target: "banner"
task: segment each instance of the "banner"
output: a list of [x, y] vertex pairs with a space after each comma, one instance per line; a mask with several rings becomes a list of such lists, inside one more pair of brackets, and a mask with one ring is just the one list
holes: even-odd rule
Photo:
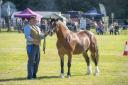
[[104, 5], [103, 4], [99, 4], [100, 10], [101, 13], [105, 15], [103, 16], [106, 16], [106, 10]]

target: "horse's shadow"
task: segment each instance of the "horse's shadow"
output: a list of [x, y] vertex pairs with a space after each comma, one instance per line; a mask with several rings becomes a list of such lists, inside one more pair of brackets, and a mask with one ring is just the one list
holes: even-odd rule
[[57, 78], [61, 78], [58, 76], [43, 76], [41, 77], [36, 78], [39, 79], [48, 79]]
[[71, 75], [76, 77], [77, 76], [90, 76], [87, 74], [75, 74]]
[[[16, 78], [4, 79], [0, 79], [0, 82], [5, 82], [14, 81], [18, 81], [29, 80], [25, 77], [21, 77], [23, 78]], [[34, 80], [49, 79], [54, 79], [52, 78], [56, 79], [54, 78], [60, 78], [60, 76], [40, 76], [35, 79]], [[83, 74], [76, 74], [78, 75], [73, 74], [72, 76], [87, 76], [87, 74], [81, 75]], [[65, 77], [66, 79], [66, 76]]]
[[[25, 77], [21, 77], [23, 78], [16, 78], [4, 79], [0, 79], [0, 82], [7, 82], [12, 81], [16, 81], [29, 80]], [[59, 78], [59, 76], [41, 76], [39, 77], [38, 77], [35, 79], [34, 80], [46, 79]]]

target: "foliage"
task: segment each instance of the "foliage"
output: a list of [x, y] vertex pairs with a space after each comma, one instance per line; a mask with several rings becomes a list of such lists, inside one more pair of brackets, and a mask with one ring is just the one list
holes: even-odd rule
[[100, 8], [98, 7], [99, 3], [103, 3], [105, 6], [107, 10], [107, 15], [109, 15], [110, 16], [112, 12], [115, 14], [115, 18], [124, 18], [124, 19], [128, 18], [128, 11], [127, 6], [128, 8], [128, 4], [127, 0], [117, 0], [119, 1], [115, 0], [28, 0], [30, 1], [26, 0], [3, 0], [4, 2], [9, 1], [11, 1], [16, 4], [16, 6], [18, 10], [22, 10], [28, 7], [33, 9], [34, 10], [50, 11], [61, 11], [63, 12], [71, 10], [80, 11], [84, 11], [84, 12], [88, 10], [93, 7]]

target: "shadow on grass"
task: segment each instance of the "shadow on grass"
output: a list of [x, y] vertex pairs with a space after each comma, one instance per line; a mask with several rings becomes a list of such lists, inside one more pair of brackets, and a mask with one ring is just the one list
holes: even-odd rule
[[48, 79], [57, 78], [61, 78], [58, 76], [43, 76], [41, 77], [37, 77], [37, 79]]
[[4, 82], [15, 81], [27, 80], [27, 78], [13, 78], [11, 79], [0, 79], [0, 82]]
[[[87, 74], [73, 74], [72, 76], [91, 76]], [[91, 75], [92, 75], [92, 74]]]
[[[0, 79], [0, 82], [7, 82], [12, 81], [16, 81], [29, 80], [26, 78], [13, 78], [9, 79]], [[58, 78], [60, 77], [58, 76], [41, 76], [43, 77], [38, 77], [35, 79], [31, 79], [34, 80], [47, 79]]]
[[[0, 82], [4, 82], [15, 81], [21, 81], [28, 80], [26, 77], [22, 78], [24, 77], [20, 78], [16, 78], [4, 79], [0, 79]], [[38, 77], [36, 79], [32, 79], [32, 80], [36, 80], [47, 79], [52, 79], [61, 78], [58, 76], [42, 76]], [[76, 74], [78, 75], [73, 75], [70, 77], [75, 76], [89, 76], [87, 74], [81, 75], [83, 74]], [[67, 78], [67, 76], [64, 77]]]

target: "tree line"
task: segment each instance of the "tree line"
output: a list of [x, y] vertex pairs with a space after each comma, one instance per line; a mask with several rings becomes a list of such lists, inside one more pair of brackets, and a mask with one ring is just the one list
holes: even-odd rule
[[64, 13], [64, 12], [73, 10], [76, 11], [81, 11], [85, 12], [91, 8], [94, 7], [98, 9], [99, 9], [99, 3], [103, 3], [104, 4], [107, 11], [107, 15], [110, 16], [112, 12], [113, 13], [115, 14], [115, 18], [121, 19], [125, 19], [128, 18], [128, 8], [127, 10], [128, 5], [128, 1], [126, 0], [3, 0], [3, 3], [7, 2], [5, 1], [10, 1], [14, 3], [16, 6], [17, 10], [21, 10], [19, 11], [23, 10], [28, 7], [32, 9], [32, 10], [47, 11], [60, 11]]

